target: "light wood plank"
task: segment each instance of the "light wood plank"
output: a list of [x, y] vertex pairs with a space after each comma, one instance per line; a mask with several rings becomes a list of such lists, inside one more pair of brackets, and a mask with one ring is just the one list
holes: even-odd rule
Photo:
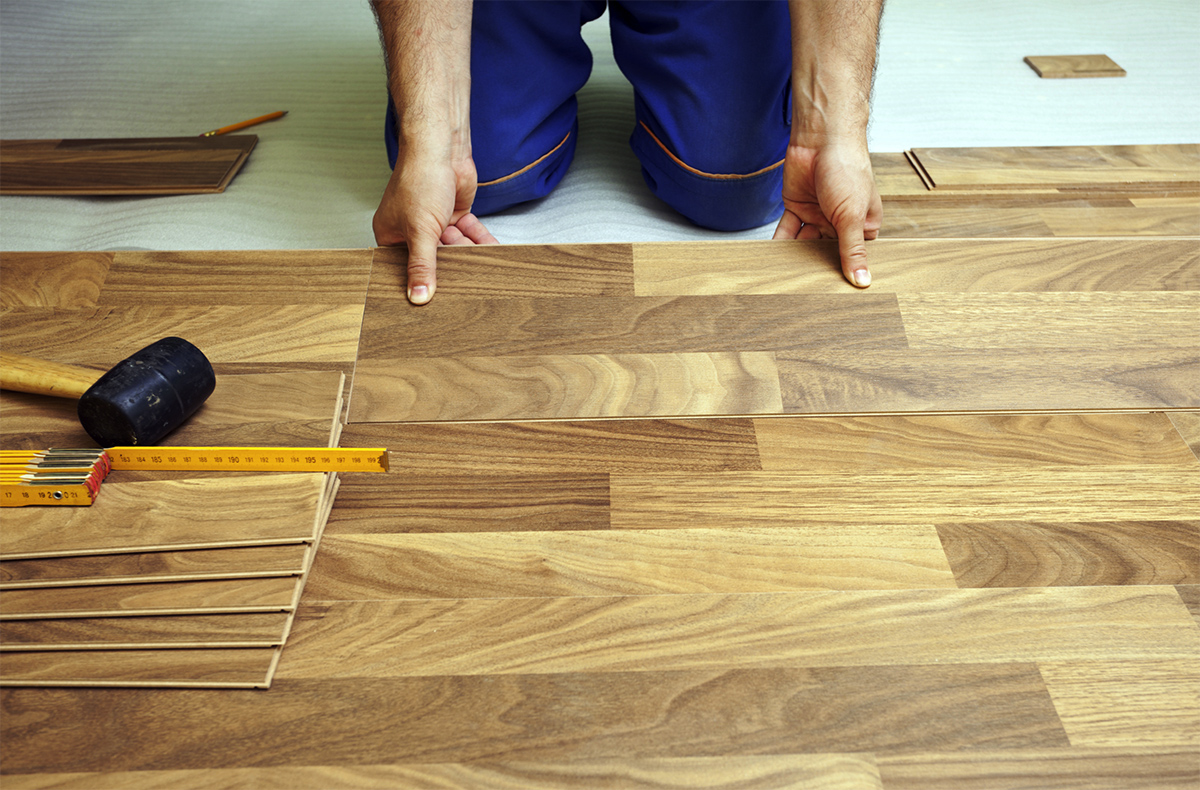
[[113, 261], [113, 254], [101, 252], [60, 253], [26, 252], [2, 252], [0, 256], [0, 307], [39, 307], [77, 309], [94, 307]]
[[820, 347], [831, 337], [838, 337], [840, 347], [903, 347], [904, 336], [893, 294], [735, 295], [702, 298], [688, 297], [445, 299], [420, 308], [395, 300], [369, 299], [364, 318], [359, 360], [439, 357], [645, 354], [699, 352], [747, 352]]
[[364, 301], [371, 268], [372, 250], [283, 250], [255, 251], [117, 252], [99, 298], [99, 304], [109, 306], [172, 305], [176, 306], [289, 305], [309, 302], [347, 304], [360, 304]]
[[[168, 690], [112, 693], [95, 690], [8, 690], [5, 695], [6, 768], [9, 772], [125, 770], [170, 765], [180, 768], [481, 762], [509, 759], [566, 762], [700, 756], [721, 757], [944, 749], [1066, 747], [1066, 739], [1034, 665], [997, 664], [948, 667], [787, 668], [762, 670], [397, 678], [349, 682], [276, 680], [269, 694], [189, 694]], [[205, 734], [182, 743], [152, 737], [146, 725], [169, 709], [180, 732]], [[84, 727], [118, 698], [122, 714], [102, 730]], [[715, 722], [736, 722], [737, 734], [729, 741], [715, 736]], [[54, 754], [48, 746], [66, 739], [80, 748]], [[64, 715], [48, 718], [43, 714], [51, 700]], [[384, 710], [388, 715], [366, 717], [363, 710]]]
[[393, 790], [399, 787], [486, 787], [495, 790], [562, 790], [619, 787], [628, 790], [713, 789], [775, 790], [784, 786], [812, 790], [882, 790], [874, 760], [868, 755], [791, 754], [745, 756], [582, 759], [557, 762], [490, 760], [484, 762], [387, 765], [293, 765], [258, 768], [129, 771], [125, 772], [6, 775], [6, 790], [208, 790], [215, 785], [226, 787], [250, 787], [260, 790]]
[[7, 654], [0, 668], [0, 686], [135, 686], [245, 688], [266, 688], [267, 674], [278, 648], [245, 648], [247, 649], [42, 651]]
[[914, 349], [986, 349], [990, 352], [1004, 349], [1113, 351], [1116, 355], [1134, 349], [1200, 350], [1200, 291], [1189, 292], [1127, 293], [905, 294], [898, 297], [909, 346]]
[[885, 790], [991, 790], [1014, 787], [1035, 787], [1039, 790], [1181, 790], [1195, 786], [1200, 776], [1200, 751], [1174, 748], [1140, 749], [1043, 748], [1031, 749], [948, 751], [924, 754], [894, 753], [878, 757]]
[[770, 352], [613, 354], [438, 358], [431, 359], [379, 358], [363, 360], [356, 365], [354, 394], [349, 417], [355, 422], [544, 419], [777, 413], [783, 409], [777, 370]]
[[1176, 659], [1192, 660], [1200, 649], [1200, 632], [1172, 587], [1076, 587], [1009, 590], [945, 590], [855, 591], [566, 598], [345, 602], [303, 605], [298, 613], [277, 678], [348, 678], [565, 672], [637, 672], [735, 668], [914, 665], [989, 662]]
[[211, 579], [298, 575], [304, 571], [310, 548], [309, 544], [299, 544], [184, 551], [171, 551], [20, 560], [7, 560], [0, 562], [0, 589], [189, 581]]
[[1105, 54], [1094, 54], [1092, 55], [1071, 55], [1027, 56], [1023, 59], [1041, 78], [1123, 77], [1127, 72]]
[[326, 481], [323, 473], [278, 475], [272, 474], [125, 483], [106, 481], [95, 504], [87, 508], [20, 508], [5, 518], [5, 528], [0, 536], [0, 556], [8, 559], [112, 553], [128, 553], [166, 548], [179, 549], [314, 541]]
[[780, 372], [784, 409], [790, 413], [809, 414], [891, 412], [1005, 411], [1028, 412], [1057, 411], [1194, 409], [1200, 406], [1200, 349], [1123, 349], [1119, 355], [1104, 350], [1002, 349], [918, 349], [916, 350], [777, 352], [776, 359]]
[[119, 617], [0, 621], [0, 649], [7, 651], [165, 648], [275, 647], [283, 644], [290, 622], [289, 613], [239, 614]]
[[1175, 746], [1200, 748], [1200, 664], [1194, 655], [1191, 659], [1125, 662], [1044, 662], [1038, 666], [1073, 746], [1100, 747], [1152, 747]]
[[612, 527], [625, 529], [725, 527], [734, 524], [745, 526], [793, 526], [816, 523], [852, 525], [986, 522], [998, 519], [1058, 523], [1089, 521], [1194, 521], [1200, 510], [1200, 469], [1113, 467], [1041, 467], [1029, 469], [998, 468], [868, 472], [848, 478], [823, 472], [741, 472], [638, 475], [616, 474], [611, 479]]
[[[919, 203], [891, 201], [885, 204], [880, 237], [885, 239], [908, 238], [968, 238], [994, 236], [1012, 237], [1049, 237], [1055, 235], [1035, 206], [1012, 207], [1006, 206], [971, 206], [934, 204], [927, 201]], [[1095, 234], [1076, 233], [1074, 235], [1099, 235]]]
[[960, 587], [1020, 587], [1090, 585], [1200, 584], [1200, 519], [1184, 521], [1120, 522], [1093, 520], [1077, 524], [1012, 523], [999, 520], [982, 523], [941, 523], [937, 528]]
[[1193, 197], [1190, 204], [1178, 206], [1158, 205], [1136, 206], [1132, 209], [1099, 207], [1085, 209], [1050, 206], [1037, 208], [1037, 214], [1055, 236], [1124, 236], [1137, 235], [1192, 236], [1200, 235], [1200, 202]]
[[929, 526], [910, 525], [902, 527], [864, 527], [849, 534], [841, 527], [808, 526], [794, 529], [701, 529], [621, 531], [349, 535], [326, 536], [305, 592], [305, 601], [616, 595], [746, 592], [773, 592], [813, 589], [899, 589], [952, 588], [956, 585], [935, 530]]
[[[472, 296], [484, 298], [508, 298], [610, 296], [632, 296], [631, 244], [602, 244], [556, 245], [449, 246], [438, 250], [438, 294], [444, 296]], [[403, 247], [375, 248], [369, 295], [373, 299], [406, 301], [406, 282], [407, 249]]]
[[[1200, 249], [1193, 239], [1126, 238], [1122, 239], [879, 239], [867, 245], [873, 276], [870, 293], [922, 293], [935, 292], [1002, 293], [1026, 291], [1200, 291]], [[638, 296], [849, 293], [855, 289], [841, 278], [835, 241], [763, 241], [759, 242], [698, 242], [646, 243], [634, 245], [635, 290]]]
[[300, 577], [269, 577], [263, 578], [132, 584], [36, 589], [14, 589], [0, 592], [0, 620], [19, 619], [50, 619], [64, 617], [120, 617], [147, 614], [204, 614], [290, 611], [299, 597]]
[[1146, 414], [920, 415], [755, 418], [754, 425], [764, 471], [808, 471], [820, 468], [830, 473], [997, 468], [1001, 467], [1138, 465], [1191, 467], [1195, 461], [1165, 413]]
[[965, 148], [920, 148], [912, 150], [931, 178], [935, 188], [959, 190], [1052, 187], [1166, 188], [1193, 189], [1200, 187], [1200, 144], [1179, 144], [1172, 145], [1074, 146]]
[[327, 535], [407, 533], [608, 529], [609, 523], [609, 490], [607, 473], [581, 474], [544, 472], [540, 474], [494, 474], [481, 470], [424, 474], [412, 468], [385, 474], [345, 474], [326, 529]]
[[391, 455], [391, 469], [397, 474], [463, 473], [473, 471], [495, 474], [558, 474], [605, 471], [759, 469], [760, 465], [750, 419], [695, 419], [673, 420], [633, 420], [485, 423], [458, 425], [351, 424], [343, 433], [342, 446], [385, 446], [397, 448]]
[[1173, 425], [1195, 455], [1200, 459], [1200, 412], [1172, 412], [1170, 418]]

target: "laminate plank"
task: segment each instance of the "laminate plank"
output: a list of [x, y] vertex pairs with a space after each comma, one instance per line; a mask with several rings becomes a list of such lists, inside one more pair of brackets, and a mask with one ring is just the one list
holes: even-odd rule
[[866, 472], [855, 475], [851, 486], [844, 477], [823, 472], [758, 472], [615, 474], [611, 477], [612, 527], [621, 529], [722, 528], [732, 523], [747, 526], [790, 526], [819, 523], [851, 525], [876, 524], [984, 523], [995, 520], [1061, 523], [1131, 521], [1194, 521], [1200, 510], [1200, 469], [1113, 467], [1073, 467], [997, 468]]
[[904, 335], [893, 294], [851, 294], [688, 297], [582, 297], [570, 298], [446, 299], [421, 309], [397, 300], [367, 299], [359, 360], [439, 357], [685, 353], [772, 351], [820, 346], [836, 336], [841, 347], [903, 347]]
[[[0, 667], [0, 686], [156, 686], [169, 687], [266, 688], [269, 669], [275, 658], [278, 648], [234, 648], [230, 649], [187, 649], [39, 651], [7, 653]], [[162, 725], [157, 725], [143, 734], [158, 733]], [[125, 740], [124, 748], [135, 741]]]
[[1000, 520], [979, 523], [938, 523], [937, 528], [949, 562], [960, 587], [1026, 587], [1086, 585], [1200, 584], [1200, 520], [1143, 522], [1118, 522], [1090, 521], [1079, 524], [1014, 523]]
[[413, 468], [387, 474], [345, 473], [326, 528], [326, 535], [359, 534], [497, 532], [607, 529], [609, 525], [609, 490], [607, 473], [585, 473], [497, 474], [477, 470], [460, 472], [422, 473]]
[[350, 424], [342, 434], [342, 446], [392, 446], [390, 469], [396, 474], [463, 474], [473, 472], [496, 474], [595, 474], [598, 470], [615, 471], [760, 469], [753, 424], [749, 419], [692, 419], [674, 420], [636, 420], [437, 424]]
[[5, 777], [8, 790], [207, 790], [212, 787], [250, 787], [260, 790], [391, 790], [400, 787], [486, 787], [495, 790], [570, 790], [574, 788], [618, 787], [630, 790], [710, 789], [773, 790], [786, 786], [812, 790], [882, 790], [874, 759], [869, 755], [773, 755], [626, 759], [617, 758], [544, 762], [493, 759], [485, 762], [387, 765], [286, 766], [251, 768], [129, 771], [125, 772], [10, 774]]
[[224, 362], [351, 362], [355, 357], [363, 309], [361, 304], [308, 304], [273, 306], [264, 305], [105, 307], [88, 310], [65, 311], [15, 307], [0, 315], [0, 327], [8, 351], [49, 360], [96, 367], [103, 371], [160, 337], [181, 336], [198, 346], [214, 364]]
[[[204, 405], [181, 426], [159, 442], [163, 446], [325, 446], [330, 442], [333, 424], [337, 421], [344, 378], [339, 371], [286, 371], [267, 374], [219, 374], [217, 387]], [[95, 443], [80, 427], [74, 401], [5, 391], [0, 398], [0, 440], [6, 449], [44, 449], [48, 447], [90, 447]]]
[[1200, 349], [1123, 349], [1119, 355], [1104, 350], [1004, 349], [920, 349], [918, 350], [779, 352], [777, 356], [785, 412], [809, 414], [892, 412], [998, 411], [1003, 412], [1194, 409], [1200, 406]]
[[0, 307], [43, 307], [74, 309], [96, 307], [97, 300], [113, 261], [113, 254], [100, 252], [62, 253], [22, 252], [3, 252], [0, 256]]
[[1035, 787], [1039, 790], [1182, 790], [1193, 787], [1200, 778], [1200, 752], [1192, 749], [1098, 749], [1047, 748], [904, 754], [894, 753], [878, 758], [884, 790], [994, 790], [998, 788]]
[[1116, 662], [1044, 662], [1038, 666], [1073, 747], [1200, 747], [1200, 664], [1193, 657], [1183, 660]]
[[198, 614], [275, 612], [291, 610], [299, 596], [299, 577], [269, 577], [263, 578], [235, 579], [31, 589], [13, 589], [0, 592], [0, 620], [31, 619], [51, 619], [65, 617], [122, 617], [146, 614]]
[[1111, 188], [1161, 188], [1194, 189], [1200, 186], [1200, 144], [1179, 144], [1172, 145], [1076, 146], [964, 148], [916, 148], [912, 151], [932, 180], [935, 189], [969, 190], [973, 189], [1106, 187]]
[[[481, 762], [503, 760], [572, 762], [603, 759], [633, 760], [670, 758], [883, 752], [938, 749], [1067, 747], [1066, 739], [1033, 664], [990, 664], [952, 667], [842, 667], [673, 672], [589, 673], [306, 681], [277, 678], [269, 694], [189, 694], [178, 691], [8, 690], [4, 695], [3, 731], [8, 772], [126, 770], [167, 765], [180, 769], [197, 768]], [[172, 712], [177, 732], [191, 734], [187, 740], [158, 736], [154, 723], [164, 709]], [[103, 706], [116, 706], [122, 713], [104, 728], [85, 726]], [[729, 737], [716, 737], [714, 725], [737, 723]], [[66, 752], [52, 749], [59, 742], [78, 745]], [[45, 717], [50, 701], [63, 715]], [[386, 710], [388, 715], [363, 716], [365, 710]]]
[[808, 471], [819, 468], [830, 473], [1000, 468], [1006, 467], [1139, 465], [1145, 467], [1171, 466], [1192, 467], [1195, 461], [1166, 414], [1160, 413], [1094, 414], [992, 415], [918, 415], [755, 418], [754, 426], [764, 471]]
[[1127, 72], [1113, 61], [1109, 56], [1102, 54], [1086, 55], [1025, 56], [1024, 60], [1041, 78], [1123, 77]]
[[20, 508], [6, 518], [5, 528], [0, 536], [0, 556], [9, 559], [113, 553], [131, 553], [169, 548], [177, 549], [310, 542], [315, 539], [326, 482], [323, 473], [304, 474], [250, 474], [212, 478], [133, 482], [106, 482], [96, 502], [89, 508]]
[[907, 589], [954, 588], [955, 582], [933, 526], [863, 527], [848, 535], [844, 528], [814, 525], [793, 529], [709, 529], [362, 535], [326, 535], [305, 593], [305, 601], [388, 599], [439, 599], [770, 592], [816, 589]]
[[289, 613], [241, 614], [119, 617], [0, 621], [0, 649], [7, 651], [165, 648], [186, 648], [275, 647], [283, 644], [290, 620]]
[[[879, 239], [868, 244], [873, 276], [872, 293], [956, 292], [979, 293], [1101, 291], [1200, 291], [1200, 249], [1193, 239], [1140, 237], [1124, 239]], [[700, 242], [642, 243], [634, 245], [635, 292], [639, 296], [846, 293], [853, 289], [840, 275], [835, 241], [763, 241], [759, 242]]]
[[356, 422], [561, 419], [598, 417], [695, 416], [730, 414], [777, 413], [783, 410], [778, 375], [771, 352], [743, 352], [562, 355], [532, 356], [364, 359], [357, 364], [349, 420]]
[[308, 565], [309, 544], [298, 544], [183, 551], [171, 551], [0, 561], [0, 589], [81, 586], [103, 584], [194, 581], [204, 579], [245, 578], [300, 575]]
[[[601, 244], [557, 245], [449, 246], [438, 250], [438, 293], [443, 296], [471, 296], [483, 298], [497, 298], [631, 296], [633, 282], [631, 244]], [[407, 249], [403, 247], [375, 248], [369, 295], [373, 299], [406, 301], [406, 283]]]
[[1200, 412], [1171, 412], [1170, 418], [1172, 423], [1180, 435], [1187, 443], [1193, 453], [1200, 459]]
[[1190, 292], [1112, 293], [904, 294], [897, 296], [910, 349], [1026, 349], [1112, 351], [1143, 349], [1200, 350], [1200, 291]]
[[1179, 206], [1157, 206], [1135, 207], [1131, 209], [1099, 207], [1085, 209], [1049, 206], [1037, 208], [1037, 215], [1054, 236], [1128, 236], [1137, 235], [1200, 236], [1200, 207], [1193, 197], [1191, 205]]
[[278, 305], [301, 304], [308, 302], [351, 304], [364, 302], [371, 269], [372, 252], [368, 249], [352, 250], [269, 250], [257, 251], [117, 252], [99, 298], [99, 304], [107, 306], [173, 305], [178, 306]]
[[638, 672], [732, 668], [919, 665], [988, 662], [1175, 659], [1192, 660], [1200, 649], [1200, 632], [1172, 587], [1066, 587], [1006, 590], [807, 591], [779, 593], [407, 601], [357, 601], [307, 604], [300, 606], [277, 677], [295, 679], [634, 671]]
[[[1013, 207], [941, 205], [888, 202], [885, 206], [879, 234], [881, 238], [954, 238], [994, 236], [1013, 237], [1048, 237], [1056, 235], [1035, 206]], [[1100, 235], [1087, 233], [1076, 233], [1072, 235]]]

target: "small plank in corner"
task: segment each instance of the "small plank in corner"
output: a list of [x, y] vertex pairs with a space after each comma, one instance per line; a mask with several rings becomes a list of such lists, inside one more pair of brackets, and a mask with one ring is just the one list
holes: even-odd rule
[[1023, 59], [1041, 78], [1123, 77], [1127, 72], [1105, 54], [1087, 55], [1027, 56]]

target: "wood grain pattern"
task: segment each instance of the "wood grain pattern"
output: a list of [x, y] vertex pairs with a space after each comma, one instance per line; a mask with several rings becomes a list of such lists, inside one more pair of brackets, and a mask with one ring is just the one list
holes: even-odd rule
[[134, 650], [35, 651], [6, 654], [0, 669], [0, 686], [98, 686], [257, 688], [268, 686], [268, 675], [278, 653], [277, 648], [219, 649], [178, 650], [172, 649]]
[[[189, 694], [172, 690], [115, 692], [83, 691], [55, 695], [49, 690], [10, 689], [4, 694], [8, 772], [126, 770], [169, 764], [179, 768], [480, 762], [518, 754], [522, 760], [656, 759], [660, 758], [921, 751], [968, 749], [981, 743], [996, 748], [1067, 747], [1067, 742], [1035, 667], [1029, 664], [980, 664], [956, 667], [839, 667], [677, 672], [592, 673], [368, 679], [352, 683], [277, 679], [269, 694]], [[204, 735], [185, 745], [160, 739], [134, 751], [124, 747], [159, 716], [163, 708], [170, 709], [180, 730]], [[86, 714], [106, 704], [119, 704], [123, 714], [102, 732], [84, 727]], [[738, 722], [736, 737], [714, 739], [714, 722]], [[37, 747], [61, 741], [81, 744], [78, 750], [51, 755]], [[297, 739], [296, 718], [308, 710], [322, 713], [305, 719], [306, 738]], [[48, 721], [37, 713], [52, 703], [66, 714]], [[365, 717], [363, 710], [387, 710], [387, 716]]]
[[365, 359], [355, 368], [356, 385], [349, 418], [356, 422], [460, 420], [509, 420], [770, 413], [782, 411], [778, 372], [771, 352], [743, 352], [563, 355], [482, 357]]
[[1172, 423], [1176, 429], [1195, 455], [1200, 459], [1200, 412], [1181, 411], [1171, 413], [1170, 418]]
[[4, 274], [0, 281], [0, 307], [6, 308], [19, 306], [76, 309], [94, 307], [113, 260], [113, 254], [100, 252], [63, 254], [59, 253], [5, 252], [0, 255], [0, 270]]
[[1194, 409], [1200, 406], [1200, 349], [1126, 349], [1118, 356], [1103, 350], [1007, 349], [942, 349], [866, 352], [831, 351], [812, 353], [778, 352], [777, 357], [785, 412], [804, 414], [883, 412], [1152, 410], [1169, 409]]
[[1200, 665], [1193, 658], [1189, 659], [1129, 662], [1042, 662], [1038, 667], [1073, 746], [1102, 747], [1148, 746], [1152, 747], [1177, 746], [1200, 748]]
[[1194, 190], [1200, 187], [1200, 144], [1171, 145], [1006, 147], [982, 148], [914, 148], [913, 153], [932, 180], [935, 189], [970, 190], [974, 189], [1045, 188], [1171, 189]]
[[808, 471], [819, 468], [830, 473], [1000, 468], [1007, 467], [1095, 466], [1136, 464], [1146, 467], [1175, 466], [1189, 468], [1195, 463], [1174, 429], [1172, 417], [1185, 412], [1173, 412], [1171, 419], [1165, 414], [940, 415], [849, 416], [798, 418], [791, 417], [757, 418], [753, 423], [764, 471]]
[[502, 597], [557, 597], [603, 595], [654, 595], [687, 593], [774, 592], [811, 589], [909, 589], [954, 587], [954, 580], [935, 531], [931, 526], [863, 527], [850, 536], [840, 527], [808, 525], [794, 529], [710, 529], [525, 532], [326, 536], [305, 595], [306, 601]]
[[[880, 239], [868, 245], [873, 277], [871, 292], [919, 293], [938, 292], [984, 293], [1098, 291], [1200, 291], [1200, 253], [1194, 240], [1158, 238], [1102, 239], [970, 239]], [[640, 244], [634, 246], [635, 291], [639, 296], [848, 293], [854, 288], [840, 279], [835, 244], [827, 241]]]
[[104, 649], [273, 647], [283, 645], [290, 622], [289, 613], [266, 613], [262, 614], [168, 615], [156, 616], [17, 620], [0, 621], [0, 650], [10, 651]]
[[1010, 520], [1069, 523], [1085, 520], [1108, 521], [1194, 521], [1200, 509], [1200, 467], [1153, 469], [1113, 466], [1098, 468], [1078, 467], [1002, 468], [896, 471], [857, 474], [849, 486], [843, 479], [820, 472], [741, 472], [638, 475], [614, 474], [611, 479], [612, 527], [633, 529], [723, 527], [731, 522], [747, 526], [793, 526], [803, 523], [868, 524], [916, 524]]
[[[438, 250], [438, 294], [445, 296], [473, 296], [483, 298], [501, 298], [617, 296], [630, 295], [632, 286], [632, 247], [628, 244], [589, 244], [585, 245], [507, 245], [503, 247], [475, 246], [451, 246]], [[369, 293], [371, 298], [406, 301], [407, 251], [405, 247], [375, 248]]]
[[49, 619], [61, 617], [121, 617], [145, 614], [236, 613], [290, 611], [299, 595], [299, 577], [269, 577], [258, 578], [52, 588], [40, 589], [13, 589], [0, 592], [0, 620], [17, 619]]
[[992, 662], [1171, 659], [1192, 660], [1200, 648], [1200, 631], [1171, 587], [1065, 587], [1016, 590], [943, 590], [851, 591], [613, 597], [402, 601], [356, 601], [302, 605], [276, 677], [294, 679], [592, 672], [637, 672], [779, 667], [876, 666]]
[[257, 142], [256, 135], [225, 135], [218, 138], [201, 137], [55, 140], [0, 140], [0, 195], [128, 195], [205, 193], [222, 192], [243, 164]]
[[960, 587], [1022, 587], [1086, 585], [1200, 584], [1200, 520], [1141, 522], [1108, 522], [1095, 518], [1082, 524], [1012, 523], [998, 520], [985, 523], [942, 523], [937, 526], [949, 562]]
[[21, 508], [6, 520], [5, 529], [0, 537], [0, 556], [9, 559], [147, 551], [163, 548], [179, 549], [309, 542], [315, 539], [326, 480], [322, 473], [303, 473], [135, 482], [106, 482], [95, 504], [88, 508]]
[[618, 787], [630, 790], [664, 790], [692, 788], [762, 790], [784, 787], [802, 787], [808, 790], [882, 790], [875, 762], [870, 756], [815, 754], [622, 759], [585, 759], [556, 762], [489, 760], [485, 762], [386, 765], [278, 766], [267, 768], [246, 768], [140, 771], [95, 773], [7, 775], [6, 780], [13, 790], [205, 790], [215, 783], [230, 787], [252, 787], [258, 790], [325, 790], [334, 787], [362, 790], [391, 790], [398, 787], [485, 787], [497, 790], [571, 790], [575, 788]]
[[1180, 205], [1159, 205], [1135, 206], [1131, 208], [1115, 207], [1098, 207], [1080, 208], [1051, 206], [1039, 208], [1036, 213], [1055, 236], [1121, 236], [1144, 235], [1177, 236], [1200, 236], [1200, 202], [1193, 198], [1191, 203]]
[[1122, 77], [1126, 75], [1126, 71], [1113, 61], [1109, 56], [1102, 54], [1092, 55], [1072, 55], [1026, 56], [1023, 60], [1042, 78]]
[[299, 575], [309, 566], [308, 555], [311, 549], [309, 544], [298, 544], [183, 551], [171, 551], [0, 561], [0, 589], [81, 586], [100, 584], [128, 584], [209, 579]]

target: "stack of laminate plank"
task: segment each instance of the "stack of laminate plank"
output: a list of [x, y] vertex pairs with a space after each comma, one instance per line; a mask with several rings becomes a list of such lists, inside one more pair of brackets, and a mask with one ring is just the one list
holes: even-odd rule
[[[274, 672], [336, 492], [337, 475], [318, 473], [257, 473], [113, 472], [92, 507], [33, 507], [7, 510], [0, 545], [0, 682], [10, 685], [137, 685], [268, 686]], [[283, 415], [316, 446], [335, 446], [339, 435], [343, 377], [340, 373], [304, 371], [223, 376], [217, 391], [195, 419], [167, 439], [166, 444], [213, 445], [232, 436], [254, 434], [252, 419], [276, 421]], [[5, 440], [15, 435], [68, 438], [78, 427], [66, 424], [50, 427], [63, 416], [47, 413], [42, 398], [5, 395]]]

